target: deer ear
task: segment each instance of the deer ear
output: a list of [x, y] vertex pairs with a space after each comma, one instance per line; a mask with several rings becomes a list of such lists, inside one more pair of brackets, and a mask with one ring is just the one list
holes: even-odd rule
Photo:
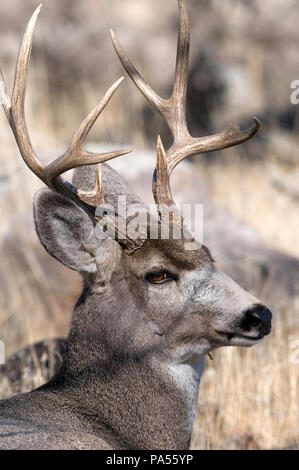
[[96, 250], [102, 242], [95, 237], [95, 227], [90, 219], [84, 211], [66, 198], [47, 189], [42, 189], [36, 193], [34, 200], [34, 218], [37, 233], [42, 244], [48, 253], [65, 265], [70, 268], [85, 273], [90, 274], [95, 273], [97, 269], [96, 260]]

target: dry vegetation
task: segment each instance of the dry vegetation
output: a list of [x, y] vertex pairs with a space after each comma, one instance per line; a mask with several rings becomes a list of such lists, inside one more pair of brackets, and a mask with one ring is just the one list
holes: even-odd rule
[[[191, 125], [194, 133], [207, 133], [223, 127], [230, 118], [242, 122], [253, 114], [259, 115], [265, 124], [260, 137], [248, 145], [194, 162], [194, 181], [197, 174], [204, 179], [209, 197], [215, 206], [223, 208], [253, 226], [268, 247], [299, 258], [299, 153], [297, 108], [289, 103], [290, 81], [298, 79], [299, 9], [295, 0], [240, 1], [184, 0], [192, 14], [192, 53], [189, 95]], [[169, 90], [173, 71], [176, 29], [176, 2], [171, 0], [126, 0], [126, 7], [121, 0], [50, 0], [45, 0], [35, 44], [27, 104], [27, 113], [34, 144], [44, 161], [58, 154], [82, 117], [104, 91], [122, 72], [108, 40], [108, 27], [113, 26], [152, 84], [164, 94]], [[247, 350], [232, 348], [217, 351], [204, 374], [192, 444], [193, 448], [282, 448], [299, 446], [299, 364], [293, 364], [290, 358], [292, 341], [299, 338], [299, 296], [289, 293], [299, 291], [298, 286], [293, 286], [283, 295], [279, 304], [273, 303], [276, 286], [268, 280], [264, 282], [253, 276], [248, 266], [248, 280], [244, 286], [270, 304], [275, 314], [273, 334], [257, 347]], [[40, 339], [66, 335], [73, 305], [81, 287], [79, 278], [56, 263], [40, 247], [34, 234], [31, 209], [33, 194], [40, 185], [24, 166], [18, 154], [5, 118], [0, 115], [0, 204], [1, 216], [0, 239], [0, 339], [5, 342], [7, 355]], [[114, 99], [90, 138], [99, 142], [120, 143], [131, 142], [138, 148], [154, 148], [155, 136], [161, 124], [129, 82]], [[0, 4], [0, 59], [8, 84], [12, 82], [13, 65], [23, 28], [37, 2], [12, 0]], [[162, 127], [163, 139], [168, 140], [167, 130]]]

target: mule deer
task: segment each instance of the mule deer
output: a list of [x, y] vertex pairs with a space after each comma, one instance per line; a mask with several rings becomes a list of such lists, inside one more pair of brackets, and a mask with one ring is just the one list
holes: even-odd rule
[[[204, 356], [220, 346], [250, 346], [259, 342], [271, 330], [271, 313], [266, 307], [217, 269], [208, 248], [196, 242], [183, 228], [184, 221], [175, 206], [169, 184], [170, 174], [178, 163], [189, 156], [223, 149], [246, 141], [256, 134], [260, 125], [256, 118], [251, 129], [242, 132], [237, 125], [231, 125], [222, 132], [208, 137], [192, 138], [188, 131], [185, 117], [189, 38], [188, 18], [183, 3], [179, 1], [180, 20], [175, 81], [172, 97], [167, 100], [160, 98], [141, 77], [124, 53], [112, 31], [112, 38], [115, 49], [130, 77], [152, 105], [166, 119], [173, 136], [174, 144], [166, 151], [159, 137], [156, 167], [153, 178], [153, 193], [158, 212], [158, 238], [151, 239], [149, 223], [137, 237], [129, 228], [132, 217], [122, 220], [117, 212], [118, 195], [125, 196], [129, 207], [137, 203], [148, 215], [147, 209], [119, 175], [105, 162], [128, 152], [123, 150], [102, 154], [94, 154], [84, 149], [84, 141], [90, 129], [120, 84], [122, 78], [112, 86], [103, 99], [82, 122], [65, 153], [47, 166], [43, 166], [34, 152], [27, 130], [24, 114], [24, 102], [29, 61], [34, 30], [41, 7], [35, 11], [28, 25], [21, 47], [16, 67], [15, 80], [11, 100], [2, 79], [2, 103], [25, 163], [49, 188], [38, 191], [34, 200], [34, 216], [38, 237], [48, 253], [70, 268], [80, 272], [84, 280], [84, 288], [75, 308], [66, 351], [61, 369], [47, 384], [31, 392], [1, 402], [1, 448], [42, 449], [188, 449], [196, 410], [199, 382], [204, 366]], [[162, 235], [164, 216], [169, 208], [170, 238], [165, 240]], [[72, 185], [61, 178], [61, 173], [74, 168]], [[181, 238], [174, 236], [179, 231]]]

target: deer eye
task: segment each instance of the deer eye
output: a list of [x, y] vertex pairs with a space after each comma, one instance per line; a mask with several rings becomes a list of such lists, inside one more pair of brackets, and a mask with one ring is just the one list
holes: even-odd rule
[[174, 280], [177, 278], [175, 276], [171, 274], [166, 271], [159, 271], [161, 272], [149, 273], [146, 275], [146, 279], [150, 282], [154, 284], [159, 284], [170, 281]]

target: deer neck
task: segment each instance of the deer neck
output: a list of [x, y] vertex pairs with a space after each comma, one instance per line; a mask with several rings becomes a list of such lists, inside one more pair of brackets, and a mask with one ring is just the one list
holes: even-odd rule
[[[68, 343], [68, 348], [61, 371], [54, 383], [59, 383], [59, 390], [67, 395], [67, 399], [76, 402], [81, 408], [84, 402], [84, 417], [88, 416], [93, 425], [93, 432], [103, 435], [103, 429], [113, 430], [112, 435], [117, 438], [119, 448], [152, 449], [181, 449], [189, 447], [194, 418], [196, 413], [199, 381], [203, 366], [203, 357], [181, 364], [174, 364], [164, 357], [159, 346], [161, 339], [157, 334], [157, 339], [151, 340], [145, 328], [142, 338], [144, 345], [141, 351], [136, 348], [129, 335], [131, 328], [129, 319], [127, 324], [121, 324], [124, 309], [134, 309], [134, 305], [127, 300], [126, 304], [115, 302], [114, 292], [93, 295], [85, 288], [75, 310]], [[122, 297], [122, 284], [118, 281], [118, 295]], [[117, 338], [117, 328], [122, 329], [122, 338]], [[126, 311], [125, 319], [131, 318]], [[141, 311], [138, 318], [142, 318]]]

